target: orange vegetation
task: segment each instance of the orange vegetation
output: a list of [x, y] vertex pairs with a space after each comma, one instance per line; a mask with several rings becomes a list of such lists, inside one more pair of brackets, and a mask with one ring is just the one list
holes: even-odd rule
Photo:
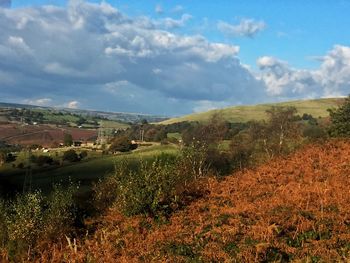
[[94, 233], [87, 233], [86, 238], [79, 238], [75, 245], [73, 238], [69, 246], [67, 241], [52, 246], [39, 256], [43, 261], [65, 262], [197, 262], [246, 262], [297, 261], [301, 258], [304, 262], [333, 261], [346, 261], [350, 256], [350, 141], [333, 141], [323, 145], [308, 145], [288, 157], [275, 159], [268, 163], [257, 168], [236, 173], [221, 180], [211, 179], [207, 182], [208, 192], [205, 196], [193, 202], [167, 219], [156, 220], [141, 216], [126, 218], [116, 211], [112, 210], [102, 217], [90, 223], [90, 228], [95, 229]]

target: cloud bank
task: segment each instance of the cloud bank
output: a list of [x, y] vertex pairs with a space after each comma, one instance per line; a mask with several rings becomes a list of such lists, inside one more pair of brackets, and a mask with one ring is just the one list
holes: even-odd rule
[[221, 32], [228, 36], [237, 37], [248, 37], [252, 38], [256, 36], [259, 32], [263, 31], [266, 27], [266, 25], [264, 21], [257, 21], [253, 19], [242, 19], [239, 24], [235, 25], [222, 21], [218, 21], [217, 27]]
[[[0, 96], [4, 101], [31, 102], [50, 105], [119, 111], [153, 113], [169, 115], [182, 114], [235, 104], [250, 103], [281, 99], [343, 95], [350, 91], [350, 48], [345, 46], [336, 46], [324, 56], [320, 57], [320, 68], [314, 71], [294, 69], [281, 60], [267, 56], [257, 59], [259, 72], [253, 71], [239, 61], [239, 46], [228, 44], [212, 42], [200, 35], [181, 35], [171, 30], [183, 26], [192, 17], [188, 14], [183, 14], [179, 20], [171, 18], [163, 18], [156, 20], [146, 17], [131, 18], [105, 2], [94, 4], [81, 1], [70, 1], [67, 7], [44, 6], [34, 8], [8, 9], [0, 8], [0, 79]], [[249, 28], [246, 34], [253, 36], [259, 29]]]

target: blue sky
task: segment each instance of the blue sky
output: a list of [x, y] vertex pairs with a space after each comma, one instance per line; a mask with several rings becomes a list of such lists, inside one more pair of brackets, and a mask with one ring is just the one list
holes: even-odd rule
[[[294, 99], [342, 96], [350, 93], [350, 1], [300, 1], [256, 1], [174, 1], [143, 1], [109, 0], [103, 1], [13, 0], [11, 9], [0, 9], [0, 22], [7, 25], [0, 29], [0, 78], [0, 95], [3, 101], [13, 101], [55, 106], [75, 107], [117, 111], [126, 111], [178, 115], [225, 106]], [[10, 0], [0, 0], [4, 7]], [[57, 6], [56, 9], [44, 7], [49, 5]]]

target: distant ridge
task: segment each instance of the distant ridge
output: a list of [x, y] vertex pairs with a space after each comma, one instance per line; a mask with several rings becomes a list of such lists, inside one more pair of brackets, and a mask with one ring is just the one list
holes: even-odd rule
[[130, 122], [135, 123], [145, 119], [149, 122], [158, 122], [163, 121], [168, 119], [168, 117], [159, 115], [146, 114], [138, 113], [114, 112], [101, 111], [93, 110], [78, 109], [74, 109], [55, 107], [41, 106], [24, 104], [12, 103], [8, 103], [0, 102], [0, 108], [14, 108], [35, 109], [39, 109], [55, 111], [71, 113], [80, 114], [78, 115], [95, 116], [104, 117], [108, 119], [113, 120], [125, 122]]
[[211, 110], [206, 112], [198, 113], [187, 115], [181, 117], [173, 118], [161, 122], [159, 123], [164, 125], [186, 121], [191, 121], [206, 122], [210, 120], [214, 114], [220, 115], [223, 119], [233, 123], [236, 122], [247, 122], [253, 120], [262, 120], [267, 118], [266, 111], [273, 106], [292, 106], [296, 107], [299, 115], [303, 115], [304, 113], [311, 114], [314, 118], [322, 117], [326, 117], [329, 115], [327, 109], [336, 107], [340, 105], [344, 100], [343, 98], [325, 98], [327, 99], [304, 100], [299, 100], [276, 103], [272, 103], [253, 105], [237, 106], [229, 107], [221, 109]]

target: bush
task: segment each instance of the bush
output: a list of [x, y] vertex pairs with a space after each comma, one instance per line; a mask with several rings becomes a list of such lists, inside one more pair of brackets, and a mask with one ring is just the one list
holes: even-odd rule
[[64, 146], [69, 146], [73, 145], [73, 139], [71, 134], [66, 134], [68, 133], [64, 134]]
[[43, 226], [45, 230], [44, 235], [50, 239], [56, 239], [62, 236], [69, 231], [74, 222], [75, 217], [75, 207], [74, 203], [73, 196], [78, 186], [71, 184], [67, 188], [60, 185], [54, 185], [53, 190], [51, 194], [46, 202], [46, 208], [43, 214], [44, 226]]
[[128, 175], [129, 168], [127, 162], [123, 160], [115, 166], [115, 172], [112, 176], [108, 176], [104, 179], [100, 179], [97, 183], [94, 184], [92, 189], [94, 194], [93, 195], [93, 205], [95, 210], [101, 212], [105, 210], [109, 207], [116, 201], [117, 195], [117, 191], [118, 185], [123, 175]]
[[115, 204], [125, 215], [146, 214], [153, 216], [160, 214], [167, 214], [174, 210], [188, 200], [200, 194], [205, 189], [197, 179], [207, 175], [204, 156], [196, 150], [186, 149], [180, 157], [163, 154], [159, 156], [152, 162], [146, 162], [142, 160], [136, 168], [132, 169], [128, 169], [126, 162], [121, 162], [116, 165], [116, 169], [114, 174], [101, 181], [94, 187], [95, 195], [95, 203], [99, 208], [106, 209], [106, 204], [115, 202]]
[[109, 149], [112, 151], [125, 152], [127, 152], [133, 150], [137, 148], [137, 144], [132, 144], [128, 137], [117, 137], [112, 143]]
[[253, 160], [252, 159], [253, 152], [255, 147], [255, 143], [249, 133], [243, 132], [242, 132], [233, 137], [231, 141], [230, 146], [231, 157], [232, 167], [233, 170], [240, 170], [250, 165], [250, 164]]
[[50, 196], [46, 199], [40, 191], [18, 195], [13, 201], [9, 202], [0, 201], [0, 249], [5, 248], [11, 261], [16, 262], [23, 262], [23, 254], [28, 258], [33, 248], [42, 240], [48, 241], [51, 240], [56, 240], [62, 237], [72, 226], [76, 216], [73, 196], [76, 188], [73, 184], [64, 188], [58, 185], [55, 186]]
[[337, 109], [335, 110], [329, 110], [331, 121], [332, 123], [328, 131], [330, 136], [335, 137], [350, 137], [350, 94], [346, 99], [344, 104]]
[[80, 160], [79, 157], [75, 151], [76, 150], [71, 149], [69, 150], [65, 152], [64, 151], [63, 157], [63, 161], [76, 162]]
[[88, 152], [85, 150], [83, 151], [79, 154], [80, 159], [83, 159], [87, 157], [88, 156]]
[[44, 155], [40, 155], [35, 159], [35, 163], [39, 166], [42, 166], [46, 164], [48, 165], [52, 165], [54, 160], [53, 159], [52, 157]]
[[174, 168], [174, 165], [157, 159], [151, 164], [141, 161], [138, 171], [130, 171], [127, 175], [123, 173], [123, 167], [118, 167], [115, 174], [117, 183], [117, 187], [116, 191], [117, 197], [117, 204], [127, 216], [144, 213], [154, 215], [161, 210], [168, 209], [177, 193], [175, 193], [179, 179]]
[[37, 191], [36, 192], [20, 195], [11, 203], [6, 218], [7, 229], [9, 241], [16, 247], [25, 247], [32, 246], [36, 240], [42, 228], [42, 222], [43, 218], [42, 211], [42, 206], [43, 198], [41, 192]]
[[232, 170], [232, 168], [231, 157], [229, 153], [225, 152], [221, 152], [217, 149], [213, 148], [209, 149], [205, 160], [206, 165], [214, 172], [215, 172], [220, 176], [228, 175]]
[[7, 209], [7, 205], [4, 200], [0, 199], [0, 248], [4, 247], [8, 239], [7, 227], [6, 222], [6, 217], [8, 212]]
[[23, 164], [22, 162], [18, 164], [17, 167], [17, 168], [22, 169], [24, 169], [25, 165], [24, 167], [24, 162]]
[[313, 125], [308, 125], [303, 131], [303, 136], [311, 140], [323, 140], [327, 138], [327, 134], [326, 131], [322, 127]]

